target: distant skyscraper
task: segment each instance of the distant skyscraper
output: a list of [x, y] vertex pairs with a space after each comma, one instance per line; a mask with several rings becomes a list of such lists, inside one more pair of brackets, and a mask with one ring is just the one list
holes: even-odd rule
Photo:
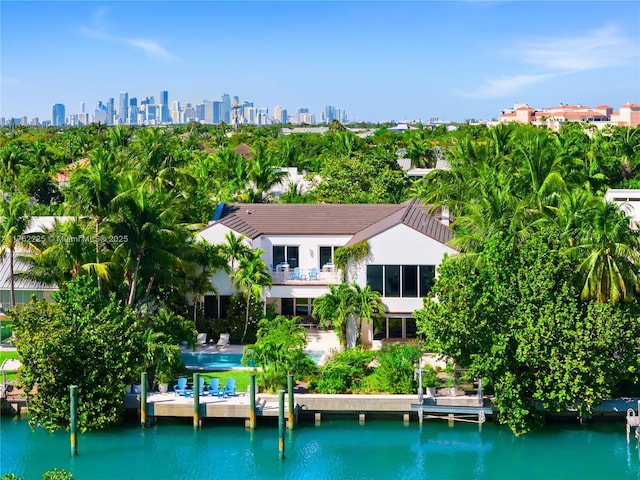
[[121, 92], [119, 95], [118, 118], [120, 124], [128, 123], [127, 121], [129, 118], [129, 108], [128, 110], [129, 105], [128, 92]]
[[63, 126], [65, 123], [65, 108], [64, 104], [54, 104], [52, 108], [52, 126]]
[[85, 113], [85, 102], [80, 102], [80, 111], [81, 113]]
[[138, 122], [138, 112], [139, 114], [137, 100], [136, 96], [129, 99], [129, 123], [135, 126]]
[[114, 125], [115, 109], [115, 102], [114, 98], [109, 98], [107, 104], [107, 119], [106, 123], [110, 125]]
[[334, 120], [338, 120], [339, 118], [339, 113], [337, 112], [337, 108], [334, 106], [326, 106], [325, 109], [323, 117], [323, 122], [325, 123], [329, 123], [333, 121]]
[[231, 124], [231, 100], [229, 94], [222, 94], [222, 105], [220, 114], [220, 118], [219, 122], [214, 122], [217, 123], [223, 122], [227, 124]]
[[170, 122], [169, 104], [168, 97], [168, 91], [165, 90], [160, 92], [158, 114], [157, 114], [159, 122], [166, 123]]

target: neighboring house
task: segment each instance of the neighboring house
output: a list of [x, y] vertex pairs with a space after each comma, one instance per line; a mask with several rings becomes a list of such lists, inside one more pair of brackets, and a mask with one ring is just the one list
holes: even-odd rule
[[[445, 244], [453, 237], [453, 231], [436, 216], [430, 215], [427, 208], [416, 198], [400, 204], [220, 204], [214, 221], [198, 233], [197, 237], [213, 244], [225, 243], [225, 236], [231, 231], [237, 236], [242, 234], [251, 248], [264, 250], [263, 259], [271, 271], [274, 284], [263, 293], [267, 305], [273, 305], [277, 314], [307, 317], [311, 315], [314, 299], [329, 292], [328, 286], [342, 284], [344, 272], [346, 282], [367, 285], [380, 292], [387, 312], [384, 329], [375, 333], [376, 338], [405, 338], [415, 336], [416, 328], [413, 312], [423, 306], [422, 298], [428, 295], [439, 265], [445, 254], [457, 253]], [[234, 292], [227, 273], [218, 272], [211, 278], [219, 294], [205, 296], [205, 315], [215, 318], [224, 318], [229, 299]], [[354, 245], [362, 241], [369, 242], [370, 255], [362, 261], [349, 266], [346, 272], [337, 271], [334, 265], [334, 254], [337, 247]], [[372, 340], [374, 332], [366, 332], [365, 338]]]
[[640, 223], [640, 190], [636, 189], [609, 189], [605, 194], [604, 198], [608, 202], [616, 203], [630, 220], [631, 228], [637, 230]]
[[[54, 292], [58, 290], [57, 286], [46, 284], [21, 277], [18, 272], [29, 270], [29, 265], [23, 261], [19, 259], [19, 254], [14, 253], [14, 287], [16, 306], [27, 303], [34, 294], [38, 299], [45, 299], [49, 300]], [[7, 252], [0, 262], [0, 306], [6, 311], [10, 306], [10, 270], [9, 253]]]
[[515, 104], [513, 108], [503, 110], [499, 117], [499, 123], [505, 123], [515, 122], [522, 123], [531, 123], [537, 125], [542, 125], [554, 130], [559, 130], [562, 125], [568, 122], [588, 122], [600, 128], [606, 125], [612, 125], [634, 127], [640, 125], [640, 106], [629, 102], [620, 107], [619, 111], [615, 112], [611, 106], [601, 105], [592, 108], [584, 105], [572, 105], [562, 104], [537, 110], [525, 104]]
[[[26, 271], [31, 267], [19, 257], [29, 253], [18, 244], [18, 247], [14, 253], [14, 288], [16, 305], [21, 305], [29, 301], [33, 295], [40, 299], [45, 299], [49, 300], [54, 292], [58, 290], [57, 286], [34, 281], [23, 277], [18, 274], [21, 272]], [[0, 305], [6, 310], [10, 305], [10, 269], [9, 252], [5, 248], [4, 254], [0, 259]], [[36, 216], [31, 218], [30, 222], [24, 233], [26, 234], [41, 233], [53, 227], [56, 220], [63, 222], [73, 217]]]

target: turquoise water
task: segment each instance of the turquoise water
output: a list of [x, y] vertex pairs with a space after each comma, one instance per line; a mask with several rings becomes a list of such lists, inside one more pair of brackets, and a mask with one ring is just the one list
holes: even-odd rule
[[426, 421], [421, 428], [416, 420], [405, 427], [400, 420], [372, 419], [362, 426], [354, 418], [325, 420], [317, 427], [311, 422], [302, 422], [294, 432], [285, 434], [285, 460], [278, 459], [278, 428], [276, 420], [259, 419], [255, 432], [247, 431], [241, 421], [206, 420], [201, 430], [194, 431], [191, 422], [163, 419], [154, 427], [142, 429], [133, 424], [79, 436], [77, 456], [71, 458], [68, 432], [48, 433], [40, 429], [31, 432], [26, 421], [3, 417], [0, 429], [0, 474], [11, 472], [28, 479], [40, 479], [43, 472], [57, 467], [71, 471], [78, 480], [111, 480], [148, 478], [171, 479], [208, 479], [220, 477], [227, 479], [396, 479], [400, 480], [439, 479], [520, 480], [525, 479], [578, 480], [593, 479], [640, 479], [640, 459], [637, 443], [626, 444], [624, 420], [613, 423], [597, 423], [587, 426], [567, 424], [545, 426], [543, 430], [515, 438], [507, 428], [486, 423], [480, 431], [477, 425], [457, 423], [452, 428], [444, 421]]
[[[217, 370], [239, 368], [243, 368], [241, 361], [243, 354], [223, 353], [207, 353], [202, 352], [198, 353], [185, 353], [181, 354], [182, 363], [189, 368], [198, 369], [213, 369]], [[323, 355], [322, 351], [307, 351], [307, 355], [317, 364]]]

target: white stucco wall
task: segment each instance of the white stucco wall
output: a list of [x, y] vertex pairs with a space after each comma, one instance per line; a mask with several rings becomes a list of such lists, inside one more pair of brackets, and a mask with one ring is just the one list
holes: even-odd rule
[[[355, 282], [364, 288], [366, 284], [366, 264], [389, 265], [433, 265], [438, 266], [446, 253], [450, 255], [455, 254], [455, 250], [440, 243], [405, 225], [398, 225], [374, 237], [369, 240], [370, 256], [367, 261], [358, 265], [357, 270], [349, 269], [349, 282]], [[383, 301], [389, 313], [404, 313], [411, 312], [422, 307], [422, 298], [409, 298], [383, 297]]]

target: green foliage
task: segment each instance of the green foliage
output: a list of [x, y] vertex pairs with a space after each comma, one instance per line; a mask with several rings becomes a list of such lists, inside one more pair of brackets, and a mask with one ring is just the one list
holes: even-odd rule
[[47, 472], [43, 473], [42, 480], [73, 480], [74, 478], [72, 474], [63, 469], [54, 468], [54, 469]]
[[365, 378], [372, 373], [372, 367], [369, 366], [374, 356], [374, 352], [357, 348], [334, 353], [321, 369], [320, 377], [317, 384], [317, 388], [318, 392], [327, 394], [350, 393], [359, 393], [363, 388], [362, 384]]
[[417, 390], [417, 382], [414, 378], [414, 372], [418, 362], [422, 355], [422, 352], [419, 346], [410, 344], [399, 343], [386, 346], [376, 354], [378, 365], [375, 369], [375, 375], [379, 380], [378, 384], [381, 391], [389, 393], [406, 394], [415, 393]]
[[143, 349], [141, 339], [144, 326], [131, 309], [123, 306], [113, 297], [98, 297], [95, 280], [85, 277], [79, 277], [64, 286], [54, 297], [56, 303], [34, 300], [12, 314], [17, 348], [23, 365], [20, 372], [23, 385], [28, 392], [37, 385], [37, 391], [30, 403], [31, 422], [49, 429], [67, 428], [69, 424], [69, 386], [78, 385], [78, 428], [82, 431], [103, 427], [118, 420], [123, 407], [122, 397], [125, 386], [142, 361]]
[[337, 268], [345, 272], [350, 261], [357, 263], [366, 258], [370, 252], [368, 241], [365, 240], [350, 246], [345, 246], [337, 248], [334, 255], [334, 260]]
[[547, 230], [536, 234], [523, 243], [516, 243], [497, 234], [485, 243], [483, 249], [474, 260], [463, 256], [447, 258], [440, 267], [434, 290], [439, 301], [425, 300], [425, 308], [415, 312], [419, 331], [424, 334], [431, 348], [454, 359], [459, 366], [469, 368], [471, 376], [489, 378], [495, 393], [494, 405], [501, 421], [507, 423], [516, 434], [526, 432], [540, 422], [540, 408], [555, 412], [576, 408], [578, 416], [588, 415], [611, 391], [622, 378], [635, 378], [640, 345], [634, 333], [639, 327], [637, 309], [633, 304], [614, 307], [611, 303], [581, 302], [572, 285], [572, 269], [570, 260], [558, 250], [557, 231]]
[[253, 295], [250, 299], [248, 322], [247, 321], [247, 299], [245, 294], [238, 293], [231, 296], [227, 311], [227, 318], [215, 321], [216, 327], [223, 324], [224, 328], [216, 328], [230, 334], [230, 339], [232, 343], [240, 343], [243, 336], [245, 342], [254, 343], [257, 337], [258, 323], [264, 315], [264, 303]]
[[313, 371], [314, 365], [304, 351], [306, 343], [306, 328], [296, 325], [297, 317], [290, 319], [283, 316], [278, 316], [272, 319], [262, 319], [258, 324], [257, 340], [255, 344], [245, 346], [242, 361], [243, 365], [254, 365], [261, 368], [261, 373], [264, 389], [272, 392], [287, 386], [287, 374], [297, 374], [299, 378]]

